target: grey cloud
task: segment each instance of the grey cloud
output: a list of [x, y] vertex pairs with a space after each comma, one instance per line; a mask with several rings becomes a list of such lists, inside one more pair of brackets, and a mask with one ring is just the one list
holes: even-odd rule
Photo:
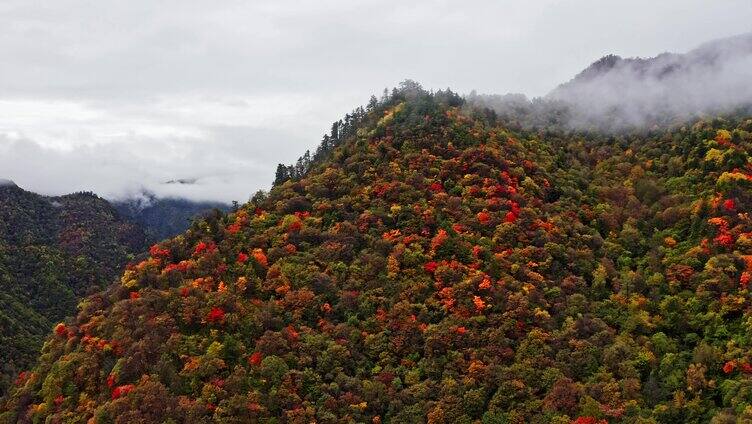
[[[298, 146], [303, 143], [288, 135], [265, 130], [258, 131], [253, 128], [225, 127], [210, 129], [205, 139], [181, 138], [130, 138], [105, 144], [83, 145], [63, 150], [43, 146], [33, 140], [0, 138], [0, 169], [23, 188], [45, 194], [56, 194], [77, 191], [92, 191], [109, 198], [121, 198], [147, 189], [161, 196], [179, 196], [197, 200], [244, 201], [257, 190], [268, 186], [274, 176], [269, 172], [270, 164], [279, 157], [293, 158], [295, 154], [274, 154], [262, 146], [275, 145], [287, 152], [295, 151], [292, 145]], [[182, 179], [196, 179], [192, 185], [166, 184], [169, 180]]]

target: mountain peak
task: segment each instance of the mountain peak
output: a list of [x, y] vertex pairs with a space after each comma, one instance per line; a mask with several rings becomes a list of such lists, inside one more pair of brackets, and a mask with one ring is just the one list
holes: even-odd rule
[[594, 62], [574, 77], [574, 81], [590, 80], [610, 71], [624, 61], [623, 57], [613, 54], [609, 54], [601, 58]]
[[565, 86], [588, 81], [616, 72], [630, 72], [643, 77], [663, 78], [675, 72], [690, 71], [699, 66], [719, 66], [721, 60], [732, 60], [736, 58], [752, 55], [752, 32], [707, 42], [684, 54], [665, 52], [653, 57], [644, 58], [638, 57], [626, 58], [613, 54], [606, 55], [591, 64], [573, 78], [570, 82], [561, 85]]
[[605, 127], [613, 129], [648, 127], [663, 121], [685, 120], [698, 115], [726, 113], [732, 110], [752, 104], [752, 87], [748, 82], [748, 77], [752, 72], [752, 33], [714, 41], [682, 54], [664, 53], [648, 58], [624, 58], [614, 55], [607, 55], [593, 63], [569, 81], [559, 86], [545, 97], [549, 100], [560, 101], [568, 105], [572, 116], [572, 125], [576, 127]]

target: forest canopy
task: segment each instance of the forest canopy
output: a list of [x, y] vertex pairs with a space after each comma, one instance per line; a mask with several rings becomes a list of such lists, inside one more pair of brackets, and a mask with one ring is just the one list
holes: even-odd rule
[[77, 316], [57, 324], [45, 344], [37, 365], [19, 375], [9, 395], [0, 404], [0, 422], [204, 422], [585, 423], [732, 422], [752, 419], [752, 370], [749, 285], [752, 274], [752, 163], [752, 118], [731, 115], [636, 133], [605, 133], [512, 128], [492, 110], [469, 105], [451, 91], [429, 92], [409, 81], [335, 124], [319, 150], [291, 167], [281, 166], [273, 188], [232, 212], [211, 214], [181, 235], [152, 246], [145, 260], [127, 265], [118, 283], [80, 303]]

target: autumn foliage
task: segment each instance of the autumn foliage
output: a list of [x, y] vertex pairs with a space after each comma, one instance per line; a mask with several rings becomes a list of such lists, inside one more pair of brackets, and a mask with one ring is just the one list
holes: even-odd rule
[[164, 242], [126, 270], [117, 285], [84, 301], [77, 316], [55, 328], [38, 365], [1, 405], [6, 416], [37, 422], [62, 422], [74, 416], [82, 422], [114, 422], [122, 416], [136, 422], [578, 423], [743, 422], [752, 418], [752, 349], [749, 281], [752, 274], [752, 179], [747, 153], [752, 149], [752, 120], [731, 117], [647, 133], [615, 137], [550, 130], [526, 132], [486, 111], [468, 108], [451, 92], [428, 93], [410, 86], [362, 112], [346, 138], [324, 149], [316, 162], [230, 214], [208, 217], [181, 236]]

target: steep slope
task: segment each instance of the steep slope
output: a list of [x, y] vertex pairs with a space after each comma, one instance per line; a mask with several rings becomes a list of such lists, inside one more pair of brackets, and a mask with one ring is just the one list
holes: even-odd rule
[[18, 370], [29, 367], [38, 354], [44, 338], [56, 322], [75, 312], [75, 306], [79, 298], [97, 291], [112, 282], [132, 253], [144, 250], [145, 237], [139, 227], [121, 220], [114, 209], [105, 201], [91, 194], [82, 193], [58, 197], [45, 197], [23, 190], [11, 183], [0, 184], [0, 284], [2, 288], [0, 295], [0, 363], [4, 364], [0, 376], [0, 394], [11, 382], [11, 378]]
[[149, 259], [127, 268], [120, 283], [84, 301], [76, 318], [58, 326], [45, 345], [38, 367], [24, 374], [0, 408], [4, 422], [286, 422], [503, 423], [704, 422], [750, 419], [750, 278], [752, 274], [752, 223], [747, 212], [752, 203], [751, 120], [717, 120], [633, 137], [510, 132], [487, 111], [453, 107], [444, 92], [433, 96], [413, 86], [370, 106], [353, 132], [292, 180], [280, 181], [266, 198], [259, 198], [228, 215], [215, 215], [193, 225], [185, 234], [151, 247]]
[[179, 234], [187, 230], [193, 220], [197, 219], [215, 209], [226, 211], [230, 209], [229, 205], [220, 202], [196, 201], [182, 198], [164, 197], [159, 197], [149, 192], [144, 192], [138, 196], [117, 200], [111, 202], [121, 216], [133, 222], [140, 224], [145, 230], [149, 239], [155, 241], [159, 241]]

